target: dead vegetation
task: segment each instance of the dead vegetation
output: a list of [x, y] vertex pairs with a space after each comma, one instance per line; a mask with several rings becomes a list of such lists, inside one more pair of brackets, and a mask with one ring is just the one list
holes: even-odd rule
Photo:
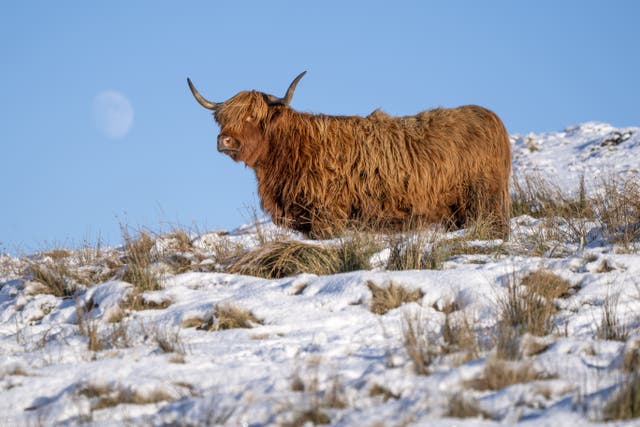
[[340, 259], [336, 251], [322, 246], [291, 240], [269, 242], [244, 254], [228, 267], [227, 272], [269, 278], [280, 278], [295, 275], [303, 272], [317, 274], [331, 274], [340, 271]]
[[117, 384], [101, 384], [88, 382], [80, 386], [76, 392], [77, 396], [82, 396], [88, 399], [91, 403], [91, 410], [98, 410], [117, 406], [122, 404], [145, 405], [174, 400], [177, 396], [165, 390], [159, 388], [146, 393], [133, 387], [128, 387]]
[[476, 399], [469, 397], [462, 393], [454, 393], [449, 397], [445, 414], [446, 417], [459, 418], [473, 418], [492, 419], [491, 415], [486, 411], [482, 409]]
[[440, 353], [440, 349], [438, 348], [434, 334], [428, 331], [423, 318], [417, 313], [411, 314], [405, 312], [402, 319], [402, 324], [403, 346], [412, 364], [415, 373], [419, 375], [429, 375], [432, 371], [432, 365], [436, 358]]
[[216, 331], [240, 328], [248, 329], [263, 324], [262, 320], [258, 319], [251, 311], [242, 308], [232, 303], [223, 303], [218, 305], [213, 309], [213, 314], [207, 318], [193, 318], [185, 319], [182, 324], [183, 327], [195, 327], [202, 330], [211, 331]]
[[602, 410], [602, 415], [603, 421], [626, 420], [640, 417], [640, 374], [636, 371], [624, 376], [622, 380], [613, 393], [611, 398], [606, 402]]
[[619, 293], [612, 295], [608, 295], [605, 299], [602, 308], [602, 312], [600, 321], [596, 331], [596, 336], [598, 339], [619, 341], [625, 342], [629, 336], [630, 332], [626, 326], [621, 321], [618, 316]]
[[520, 280], [514, 275], [506, 277], [506, 294], [498, 299], [498, 320], [494, 337], [499, 358], [514, 360], [520, 358], [519, 338], [526, 333], [538, 336], [546, 336], [552, 332], [554, 325], [554, 316], [557, 311], [553, 299], [567, 293], [570, 287], [568, 283], [556, 275], [547, 271], [540, 271], [529, 274]]
[[370, 306], [370, 311], [376, 314], [382, 315], [393, 309], [400, 307], [403, 304], [420, 300], [424, 294], [420, 289], [409, 290], [399, 285], [392, 281], [386, 286], [382, 287], [377, 285], [372, 281], [368, 281], [367, 286], [372, 294]]
[[466, 385], [476, 390], [484, 391], [488, 390], [495, 391], [517, 383], [523, 383], [554, 378], [552, 376], [541, 371], [535, 368], [531, 360], [511, 361], [502, 360], [495, 357], [490, 357], [486, 362], [481, 375], [477, 378], [468, 382]]

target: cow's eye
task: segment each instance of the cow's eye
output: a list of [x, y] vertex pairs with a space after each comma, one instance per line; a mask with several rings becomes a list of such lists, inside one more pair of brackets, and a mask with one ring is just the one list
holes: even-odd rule
[[246, 120], [250, 122], [255, 122], [256, 119], [256, 115], [252, 114], [248, 116], [247, 116]]

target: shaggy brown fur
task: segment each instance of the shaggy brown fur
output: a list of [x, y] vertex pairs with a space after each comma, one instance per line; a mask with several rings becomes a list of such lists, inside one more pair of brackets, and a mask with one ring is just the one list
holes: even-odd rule
[[414, 116], [394, 117], [378, 110], [365, 117], [355, 116], [334, 116], [297, 112], [285, 104], [272, 104], [268, 95], [255, 91], [243, 91], [215, 108], [214, 116], [221, 128], [217, 148], [237, 161], [243, 161], [255, 171], [262, 208], [271, 215], [275, 223], [318, 237], [334, 236], [348, 226], [366, 226], [376, 230], [397, 230], [420, 227], [437, 222], [460, 227], [481, 219], [492, 221], [496, 236], [508, 237], [510, 205], [508, 186], [511, 164], [510, 143], [503, 123], [494, 113], [484, 108], [472, 105], [449, 109], [440, 108], [422, 112]]

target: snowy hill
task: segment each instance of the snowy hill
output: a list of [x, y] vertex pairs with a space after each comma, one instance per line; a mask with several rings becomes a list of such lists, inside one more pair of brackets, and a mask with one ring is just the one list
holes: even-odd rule
[[[125, 245], [115, 248], [56, 249], [23, 257], [0, 256], [0, 425], [90, 425], [243, 426], [325, 424], [345, 426], [490, 426], [494, 425], [555, 426], [595, 425], [609, 420], [637, 416], [640, 358], [640, 257], [638, 250], [640, 199], [636, 178], [640, 165], [640, 128], [617, 129], [605, 124], [587, 123], [564, 131], [513, 137], [513, 169], [518, 179], [535, 176], [567, 192], [542, 191], [522, 200], [551, 195], [554, 202], [535, 200], [537, 216], [521, 214], [513, 218], [510, 242], [483, 240], [481, 228], [448, 232], [438, 229], [384, 237], [355, 233], [333, 241], [311, 242], [261, 221], [232, 231], [197, 234], [177, 230], [161, 235], [124, 235]], [[589, 191], [578, 199], [571, 199], [584, 176]], [[639, 417], [618, 424], [639, 425]]]

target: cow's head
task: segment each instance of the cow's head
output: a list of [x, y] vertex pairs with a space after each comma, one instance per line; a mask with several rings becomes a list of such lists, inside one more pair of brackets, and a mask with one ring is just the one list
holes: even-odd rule
[[292, 99], [296, 86], [301, 78], [305, 75], [306, 71], [300, 74], [295, 78], [282, 98], [256, 91], [242, 91], [226, 101], [221, 103], [208, 101], [197, 91], [190, 79], [186, 79], [191, 91], [196, 100], [205, 108], [213, 111], [214, 117], [221, 129], [217, 139], [217, 150], [226, 154], [236, 161], [242, 161], [251, 166], [256, 165], [263, 157], [267, 148], [264, 133], [265, 121], [270, 117], [270, 113], [273, 109], [288, 106]]

